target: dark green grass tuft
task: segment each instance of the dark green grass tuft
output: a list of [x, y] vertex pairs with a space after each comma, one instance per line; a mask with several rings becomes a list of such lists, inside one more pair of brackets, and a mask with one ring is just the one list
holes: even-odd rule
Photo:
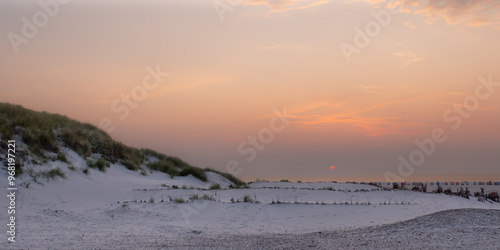
[[42, 173], [42, 175], [48, 179], [56, 180], [54, 179], [57, 177], [65, 178], [65, 174], [61, 169], [57, 168], [47, 171]]
[[192, 175], [198, 179], [199, 179], [205, 182], [206, 181], [208, 180], [205, 171], [202, 169], [198, 168], [190, 166], [188, 167], [183, 168], [179, 174], [181, 176], [185, 176]]
[[110, 167], [110, 163], [105, 160], [101, 158], [100, 158], [95, 161], [88, 160], [87, 162], [87, 166], [91, 168], [97, 168], [99, 171], [104, 172], [107, 170], [105, 169]]

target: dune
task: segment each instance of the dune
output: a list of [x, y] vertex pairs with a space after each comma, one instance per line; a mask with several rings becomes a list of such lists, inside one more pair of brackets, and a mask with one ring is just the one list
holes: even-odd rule
[[[56, 136], [51, 150], [43, 148], [41, 152], [34, 152], [34, 142], [13, 133], [17, 146], [19, 159], [23, 159], [22, 172], [15, 175], [15, 242], [4, 238], [1, 249], [98, 249], [227, 248], [231, 249], [256, 248], [411, 248], [437, 248], [444, 246], [474, 247], [480, 239], [486, 248], [495, 246], [491, 239], [500, 229], [496, 223], [499, 219], [500, 203], [488, 200], [402, 190], [392, 190], [374, 185], [330, 182], [312, 183], [268, 182], [244, 183], [232, 176], [217, 171], [196, 168], [179, 159], [148, 150], [131, 149], [115, 142], [103, 141], [108, 147], [133, 152], [138, 158], [125, 154], [112, 161], [108, 151], [100, 151], [92, 146], [87, 154]], [[0, 213], [0, 220], [6, 222], [10, 219], [8, 213]], [[5, 180], [9, 177], [8, 171], [2, 171], [0, 177]], [[12, 188], [8, 182], [1, 182], [2, 189]], [[1, 207], [8, 208], [7, 199], [1, 199]], [[447, 241], [442, 241], [443, 236], [456, 231]], [[429, 231], [439, 236], [428, 236]], [[4, 151], [1, 160], [6, 161]], [[136, 167], [128, 166], [135, 161]]]

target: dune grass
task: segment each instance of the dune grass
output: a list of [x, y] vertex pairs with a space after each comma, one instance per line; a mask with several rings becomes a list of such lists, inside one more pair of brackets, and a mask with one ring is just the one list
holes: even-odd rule
[[94, 161], [90, 160], [87, 160], [87, 166], [91, 168], [97, 168], [99, 171], [104, 172], [107, 170], [105, 169], [110, 167], [110, 163], [101, 158], [98, 159]]
[[[206, 171], [211, 171], [223, 175], [238, 186], [245, 183], [230, 174], [210, 169], [202, 169], [191, 165], [177, 157], [163, 154], [150, 149], [139, 149], [127, 146], [114, 140], [104, 131], [91, 124], [78, 122], [62, 115], [39, 112], [27, 109], [19, 105], [14, 105], [6, 103], [0, 103], [0, 138], [4, 141], [12, 139], [17, 135], [21, 137], [23, 142], [27, 145], [29, 151], [35, 159], [33, 163], [46, 163], [50, 160], [59, 160], [63, 162], [68, 162], [66, 155], [61, 151], [61, 147], [66, 147], [74, 151], [87, 160], [88, 167], [98, 169], [104, 172], [110, 164], [120, 163], [128, 169], [135, 171], [144, 170], [142, 166], [169, 174], [171, 177], [192, 175], [203, 181], [207, 181]], [[147, 160], [147, 156], [155, 157], [158, 161], [151, 162]], [[27, 159], [27, 155], [20, 155], [20, 162]], [[98, 159], [93, 159], [93, 153], [102, 156]], [[1, 153], [5, 153], [5, 147], [1, 147]], [[18, 169], [22, 174], [22, 164]], [[57, 155], [54, 159], [48, 155]]]
[[234, 176], [228, 173], [223, 172], [209, 168], [205, 168], [205, 172], [213, 172], [218, 174], [224, 177], [230, 181], [234, 183], [236, 188], [244, 188], [248, 187], [247, 184]]

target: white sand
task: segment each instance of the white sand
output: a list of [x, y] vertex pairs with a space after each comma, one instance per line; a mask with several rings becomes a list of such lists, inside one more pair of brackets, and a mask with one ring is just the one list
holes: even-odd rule
[[[6, 233], [1, 248], [61, 249], [114, 248], [154, 248], [187, 246], [233, 248], [230, 244], [223, 244], [218, 240], [228, 237], [242, 244], [233, 246], [244, 247], [261, 238], [262, 248], [286, 246], [272, 243], [286, 241], [298, 237], [305, 237], [303, 241], [323, 239], [326, 243], [311, 243], [311, 247], [327, 247], [330, 242], [334, 236], [345, 240], [341, 242], [345, 248], [355, 248], [356, 244], [341, 235], [359, 235], [373, 238], [373, 242], [368, 242], [367, 248], [379, 246], [392, 248], [379, 237], [389, 237], [394, 244], [394, 235], [384, 228], [386, 236], [375, 233], [380, 229], [372, 227], [407, 221], [422, 216], [448, 210], [468, 208], [500, 210], [500, 203], [480, 202], [473, 198], [469, 200], [460, 197], [405, 191], [380, 191], [377, 187], [365, 185], [332, 183], [252, 183], [250, 189], [228, 190], [174, 190], [167, 188], [173, 185], [201, 188], [207, 188], [213, 183], [219, 183], [226, 188], [230, 183], [222, 177], [211, 173], [207, 184], [191, 176], [171, 178], [167, 174], [156, 172], [146, 177], [115, 164], [104, 173], [94, 170], [87, 176], [80, 171], [71, 171], [66, 168], [66, 179], [42, 180], [43, 185], [31, 183], [28, 188], [18, 189], [17, 230], [16, 243], [8, 243]], [[194, 194], [210, 194], [216, 201], [192, 201], [180, 204], [169, 201], [178, 198], [187, 199]], [[464, 221], [461, 225], [466, 229], [471, 222], [481, 226], [483, 215], [471, 213], [471, 221]], [[1, 207], [6, 211], [0, 214], [1, 223], [7, 224], [6, 199], [1, 199]], [[231, 203], [231, 199], [241, 201], [245, 195], [260, 203]], [[446, 221], [432, 223], [427, 220], [425, 226], [439, 230]], [[467, 237], [472, 241], [482, 238], [480, 232], [468, 231]], [[72, 153], [71, 159], [78, 168], [85, 162], [77, 155]], [[398, 229], [393, 233], [412, 231], [401, 226], [407, 224], [396, 224]], [[316, 232], [329, 232], [327, 237], [310, 234]], [[30, 181], [29, 177], [22, 177], [17, 183]], [[439, 239], [434, 239], [436, 247], [441, 246]], [[336, 191], [319, 190], [330, 187]], [[453, 229], [443, 228], [444, 233]], [[7, 187], [2, 181], [2, 189]], [[398, 248], [406, 248], [398, 243]], [[409, 248], [419, 248], [417, 244]], [[149, 204], [151, 197], [155, 202]]]

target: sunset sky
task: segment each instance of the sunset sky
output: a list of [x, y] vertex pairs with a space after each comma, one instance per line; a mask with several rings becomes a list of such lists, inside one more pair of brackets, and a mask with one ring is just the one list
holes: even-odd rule
[[[272, 0], [214, 1], [210, 0], [154, 1], [59, 1], [54, 0], [34, 1], [1, 0], [0, 5], [0, 102], [19, 104], [31, 109], [61, 114], [99, 126], [104, 118], [115, 126], [112, 137], [130, 146], [150, 148], [179, 157], [196, 166], [225, 170], [230, 161], [238, 162], [242, 172], [236, 175], [246, 180], [286, 178], [308, 180], [332, 180], [355, 176], [383, 176], [388, 171], [397, 175], [401, 157], [407, 159], [419, 148], [414, 140], [431, 140], [437, 128], [446, 139], [416, 167], [411, 175], [456, 174], [500, 174], [500, 0], [405, 0], [392, 2], [381, 0]], [[252, 147], [248, 138], [271, 131], [270, 121], [285, 129], [271, 133], [272, 137], [251, 155]], [[167, 73], [156, 86], [146, 89], [142, 83], [152, 69]], [[145, 89], [147, 96], [130, 107], [120, 98]], [[288, 115], [276, 119], [275, 109], [281, 113], [285, 109]], [[345, 52], [345, 48], [355, 49], [349, 56]], [[149, 76], [150, 87], [155, 81]]]

